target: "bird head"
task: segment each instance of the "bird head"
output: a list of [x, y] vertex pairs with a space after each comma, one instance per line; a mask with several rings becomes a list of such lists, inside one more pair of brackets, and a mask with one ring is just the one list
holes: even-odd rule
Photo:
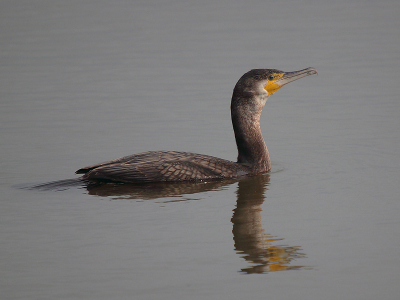
[[286, 72], [274, 69], [254, 69], [246, 73], [240, 78], [235, 87], [235, 91], [241, 94], [265, 95], [266, 94], [269, 96], [273, 94], [283, 86], [290, 82], [291, 82], [309, 75], [317, 74], [316, 69], [312, 68], [307, 68], [302, 70], [290, 72]]
[[234, 108], [247, 107], [251, 113], [251, 111], [256, 111], [261, 112], [261, 111], [269, 97], [282, 87], [288, 83], [304, 77], [312, 75], [317, 73], [316, 69], [312, 68], [307, 68], [302, 70], [290, 72], [286, 72], [275, 69], [254, 69], [246, 73], [240, 78], [235, 87], [233, 92], [232, 101]]

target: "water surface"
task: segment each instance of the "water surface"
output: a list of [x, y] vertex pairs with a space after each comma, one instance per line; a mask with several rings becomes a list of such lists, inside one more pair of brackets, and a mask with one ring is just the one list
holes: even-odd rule
[[[163, 1], [8, 2], [1, 5], [0, 48], [0, 136], [1, 140], [0, 287], [4, 299], [336, 299], [398, 299], [399, 257], [400, 103], [399, 98], [400, 26], [398, 1], [306, 1], [277, 2]], [[75, 187], [64, 191], [19, 189], [15, 186], [75, 178], [74, 171], [84, 166], [147, 150], [173, 150], [197, 152], [234, 160], [237, 156], [230, 120], [229, 104], [233, 87], [242, 74], [253, 68], [274, 68], [291, 71], [314, 66], [320, 74], [290, 83], [269, 99], [262, 116], [261, 125], [272, 160], [272, 173], [250, 179], [217, 183], [134, 188], [116, 186], [91, 189]]]

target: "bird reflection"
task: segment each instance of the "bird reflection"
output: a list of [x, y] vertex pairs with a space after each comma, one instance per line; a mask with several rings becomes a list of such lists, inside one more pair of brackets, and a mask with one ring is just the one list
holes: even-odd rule
[[305, 257], [299, 246], [288, 246], [282, 244], [283, 238], [275, 237], [265, 232], [262, 227], [261, 206], [265, 202], [267, 189], [270, 179], [269, 173], [239, 180], [235, 179], [218, 181], [204, 182], [158, 183], [152, 183], [141, 185], [112, 183], [98, 184], [74, 179], [51, 182], [34, 186], [29, 189], [52, 190], [60, 191], [75, 187], [86, 189], [90, 195], [95, 195], [103, 197], [109, 197], [114, 200], [123, 199], [138, 199], [145, 200], [149, 199], [172, 198], [164, 203], [193, 200], [198, 200], [202, 198], [191, 196], [200, 193], [223, 189], [234, 183], [238, 182], [237, 197], [237, 203], [232, 215], [234, 248], [241, 257], [252, 265], [239, 271], [244, 274], [263, 273], [274, 271], [291, 270], [304, 268], [304, 266], [291, 266], [292, 260]]
[[246, 274], [260, 273], [258, 274], [275, 271], [290, 270], [305, 268], [302, 266], [294, 266], [290, 264], [295, 259], [306, 257], [299, 246], [292, 246], [282, 245], [283, 238], [275, 237], [265, 232], [262, 227], [261, 206], [265, 202], [267, 189], [270, 179], [270, 174], [265, 174], [240, 180], [232, 180], [192, 183], [175, 183], [151, 184], [140, 186], [122, 184], [88, 185], [89, 194], [101, 196], [113, 196], [113, 199], [152, 199], [183, 196], [182, 200], [171, 200], [174, 201], [182, 201], [193, 200], [190, 195], [209, 191], [222, 189], [238, 181], [237, 198], [237, 203], [232, 215], [233, 231], [232, 229], [235, 250], [239, 254], [252, 265], [239, 271]]
[[163, 198], [179, 197], [183, 200], [176, 200], [164, 201], [167, 202], [171, 202], [191, 200], [193, 199], [190, 195], [222, 189], [237, 181], [238, 180], [225, 180], [223, 181], [199, 182], [166, 183], [151, 183], [142, 185], [126, 184], [117, 184], [113, 183], [103, 184], [88, 184], [87, 189], [90, 195], [104, 196], [111, 197], [116, 200], [119, 199], [140, 199], [147, 200]]
[[305, 257], [305, 254], [299, 252], [302, 250], [297, 246], [275, 245], [275, 242], [281, 242], [283, 238], [278, 238], [266, 233], [262, 227], [261, 206], [266, 198], [265, 193], [270, 180], [269, 174], [244, 179], [238, 183], [237, 198], [237, 204], [231, 220], [233, 224], [233, 237], [235, 244], [235, 249], [245, 260], [250, 262], [255, 265], [242, 269], [240, 272], [248, 274], [257, 273], [264, 273], [272, 271], [277, 271], [299, 269], [303, 266], [291, 266], [290, 264], [293, 259]]

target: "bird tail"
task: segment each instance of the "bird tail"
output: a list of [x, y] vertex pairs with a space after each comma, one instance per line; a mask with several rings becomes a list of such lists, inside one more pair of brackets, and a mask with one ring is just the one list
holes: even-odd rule
[[73, 188], [83, 188], [87, 186], [88, 183], [89, 182], [81, 177], [79, 178], [69, 179], [47, 182], [48, 183], [33, 184], [35, 185], [29, 184], [17, 186], [17, 188], [19, 188], [29, 190], [53, 191], [62, 191], [67, 190]]

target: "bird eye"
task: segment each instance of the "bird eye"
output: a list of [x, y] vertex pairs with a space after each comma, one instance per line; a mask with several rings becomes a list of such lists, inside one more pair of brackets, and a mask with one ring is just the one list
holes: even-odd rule
[[269, 75], [268, 78], [269, 81], [272, 81], [274, 79], [274, 75]]

